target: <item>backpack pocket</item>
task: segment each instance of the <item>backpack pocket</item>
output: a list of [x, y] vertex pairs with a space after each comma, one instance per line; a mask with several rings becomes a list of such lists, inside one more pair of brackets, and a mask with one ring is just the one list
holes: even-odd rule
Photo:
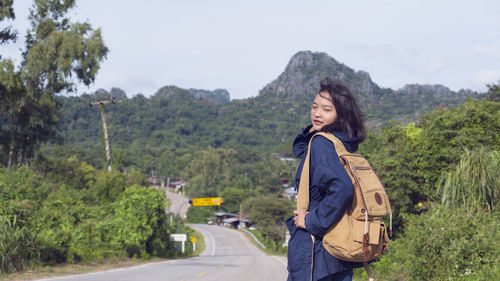
[[[371, 245], [378, 245], [380, 241], [381, 235], [383, 238], [381, 224], [383, 225], [384, 224], [379, 221], [368, 221], [368, 235], [369, 239], [368, 243]], [[353, 235], [354, 241], [361, 243], [363, 243], [363, 238], [365, 230], [365, 221], [355, 220], [353, 220]], [[383, 228], [385, 229], [385, 225]]]

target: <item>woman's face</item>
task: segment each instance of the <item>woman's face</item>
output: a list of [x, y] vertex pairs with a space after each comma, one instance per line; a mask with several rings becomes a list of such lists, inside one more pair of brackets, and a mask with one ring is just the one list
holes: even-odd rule
[[312, 125], [314, 130], [319, 131], [325, 126], [330, 124], [334, 122], [337, 117], [337, 113], [334, 105], [328, 92], [319, 92], [316, 96], [313, 102], [311, 112], [311, 119]]

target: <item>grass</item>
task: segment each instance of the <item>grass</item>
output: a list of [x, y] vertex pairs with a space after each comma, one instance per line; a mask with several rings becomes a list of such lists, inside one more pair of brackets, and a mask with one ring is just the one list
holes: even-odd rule
[[196, 244], [196, 251], [194, 251], [193, 256], [199, 256], [205, 249], [205, 239], [204, 241], [203, 236], [200, 232], [196, 231], [191, 235], [197, 239]]
[[469, 150], [465, 148], [459, 163], [456, 167], [454, 171], [443, 173], [439, 183], [439, 191], [442, 196], [442, 205], [456, 208], [464, 205], [467, 210], [474, 212], [478, 209], [487, 209], [489, 213], [499, 207], [496, 205], [500, 198], [500, 151], [490, 151], [483, 147], [477, 149]]

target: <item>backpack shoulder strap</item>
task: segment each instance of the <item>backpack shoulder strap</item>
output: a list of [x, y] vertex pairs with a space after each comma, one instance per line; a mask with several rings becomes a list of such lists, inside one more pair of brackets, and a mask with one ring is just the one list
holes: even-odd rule
[[315, 137], [319, 135], [323, 136], [329, 140], [333, 143], [337, 152], [339, 156], [348, 153], [341, 141], [332, 134], [330, 133], [319, 132], [312, 136], [309, 142], [308, 149], [302, 170], [299, 185], [297, 204], [297, 209], [307, 211], [309, 207], [309, 183], [310, 161], [310, 153], [312, 141]]
[[336, 136], [331, 133], [320, 132], [314, 135], [320, 135], [326, 138], [332, 142], [334, 144], [335, 148], [336, 151], [339, 156], [350, 153], [346, 150], [346, 149], [344, 145], [341, 140], [339, 140]]

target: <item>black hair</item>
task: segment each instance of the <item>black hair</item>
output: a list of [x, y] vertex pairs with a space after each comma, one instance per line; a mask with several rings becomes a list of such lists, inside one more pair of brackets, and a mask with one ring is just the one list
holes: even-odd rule
[[338, 131], [343, 132], [349, 136], [351, 142], [355, 141], [361, 143], [365, 138], [366, 134], [364, 124], [364, 115], [358, 105], [357, 101], [352, 92], [345, 84], [340, 81], [326, 77], [320, 81], [320, 89], [317, 94], [325, 93], [329, 94], [337, 112], [337, 119], [331, 124], [325, 126], [320, 130], [325, 132]]

